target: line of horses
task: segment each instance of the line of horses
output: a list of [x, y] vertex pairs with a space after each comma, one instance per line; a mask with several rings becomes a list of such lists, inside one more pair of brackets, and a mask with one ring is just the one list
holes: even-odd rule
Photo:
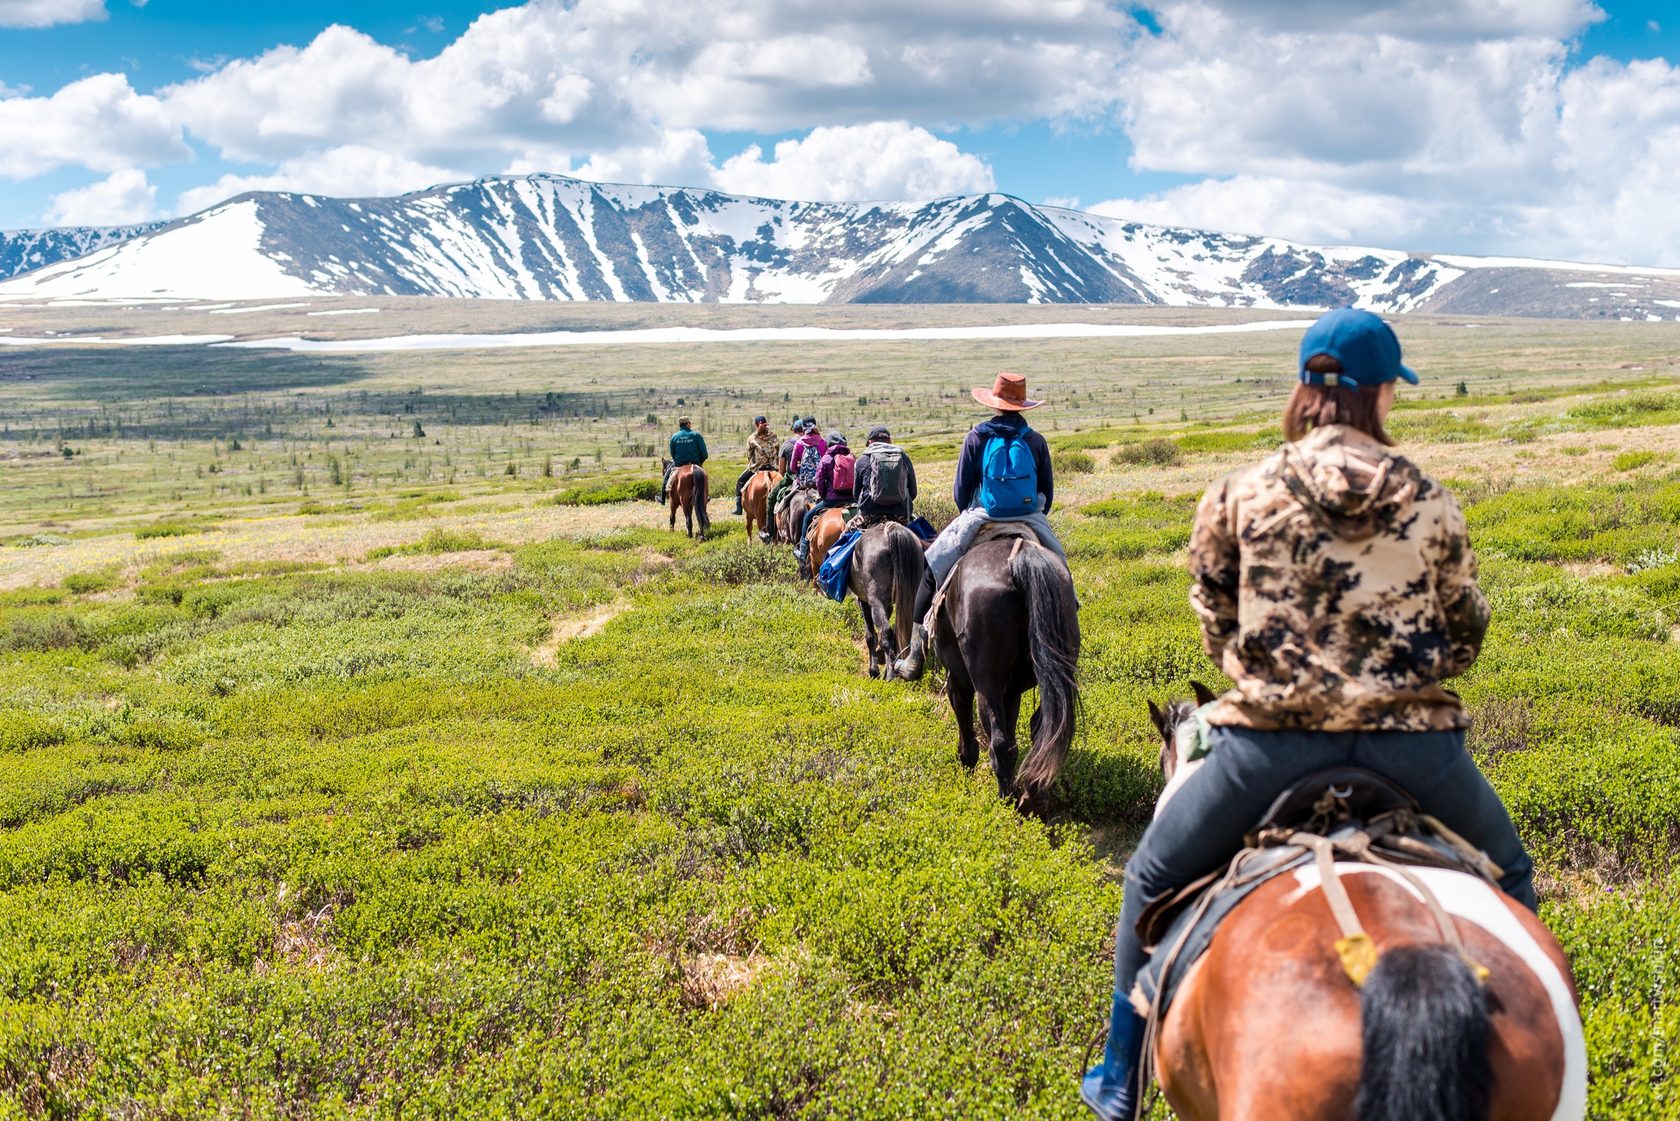
[[[1149, 1056], [1168, 1104], [1183, 1121], [1344, 1121], [1573, 1121], [1585, 1115], [1585, 1051], [1570, 969], [1559, 945], [1537, 918], [1474, 875], [1436, 870], [1435, 918], [1408, 880], [1366, 863], [1335, 862], [1349, 899], [1382, 957], [1363, 989], [1350, 981], [1337, 956], [1338, 927], [1323, 890], [1301, 874], [1280, 875], [1234, 906], [1184, 980], [1150, 1039]], [[1025, 810], [1042, 808], [1070, 747], [1078, 722], [1079, 619], [1071, 576], [1060, 560], [1026, 538], [1004, 536], [975, 543], [940, 590], [928, 639], [946, 671], [946, 691], [957, 722], [959, 762], [971, 771], [979, 761], [976, 708], [1000, 795]], [[923, 541], [901, 524], [887, 522], [866, 528], [854, 551], [848, 587], [859, 600], [869, 641], [869, 676], [891, 679], [898, 654], [909, 645], [916, 595], [925, 566]], [[799, 491], [774, 520], [767, 499], [780, 475], [759, 471], [742, 492], [749, 541], [763, 528], [775, 542], [791, 545], [813, 496]], [[1159, 734], [1168, 795], [1176, 787], [1179, 729], [1211, 694], [1198, 685], [1197, 698], [1149, 708]], [[840, 510], [827, 510], [808, 530], [810, 579], [845, 526]], [[1026, 760], [1020, 760], [1016, 731], [1023, 695], [1038, 688]], [[1489, 969], [1485, 979], [1462, 985], [1462, 953]], [[1462, 946], [1449, 949], [1437, 924], [1443, 903]], [[692, 488], [704, 532], [704, 473]]]

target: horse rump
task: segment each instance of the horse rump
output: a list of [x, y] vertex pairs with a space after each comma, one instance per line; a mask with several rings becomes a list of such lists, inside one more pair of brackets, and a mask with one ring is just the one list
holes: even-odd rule
[[921, 621], [914, 618], [915, 605], [926, 565], [925, 554], [920, 541], [913, 532], [898, 523], [887, 522], [884, 531], [886, 537], [894, 580], [893, 597], [893, 623], [898, 651], [908, 650], [911, 644], [913, 626]]
[[1060, 560], [1043, 548], [1021, 548], [1010, 561], [1010, 578], [1027, 603], [1027, 640], [1038, 690], [1038, 704], [1030, 723], [1032, 747], [1020, 770], [1017, 781], [1029, 794], [1038, 795], [1048, 788], [1063, 766], [1076, 729], [1078, 701], [1076, 670], [1080, 644], [1077, 605], [1069, 573]]
[[1489, 1114], [1492, 1074], [1488, 1050], [1490, 1028], [1486, 992], [1469, 966], [1456, 951], [1444, 945], [1404, 945], [1384, 951], [1361, 988], [1363, 1058], [1355, 1112], [1357, 1121], [1485, 1121]]

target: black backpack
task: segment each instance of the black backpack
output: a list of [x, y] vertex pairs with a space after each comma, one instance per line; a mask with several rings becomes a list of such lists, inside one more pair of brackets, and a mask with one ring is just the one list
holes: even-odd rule
[[877, 506], [901, 506], [909, 500], [908, 486], [909, 466], [907, 456], [899, 446], [888, 444], [873, 444], [865, 452], [872, 466], [868, 479], [866, 492], [858, 498]]

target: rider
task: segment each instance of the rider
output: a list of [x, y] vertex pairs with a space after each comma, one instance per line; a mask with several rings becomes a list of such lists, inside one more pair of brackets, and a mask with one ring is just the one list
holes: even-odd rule
[[910, 651], [893, 667], [897, 677], [917, 679], [923, 673], [927, 638], [925, 623], [938, 589], [986, 524], [993, 521], [1019, 522], [1033, 531], [1039, 542], [1066, 562], [1066, 555], [1046, 516], [1053, 505], [1054, 483], [1050, 452], [1044, 437], [1030, 427], [1021, 413], [1044, 404], [1026, 397], [1026, 379], [1017, 373], [998, 373], [991, 391], [978, 386], [971, 390], [974, 399], [994, 410], [995, 416], [974, 426], [967, 435], [957, 465], [953, 496], [960, 513], [927, 549], [927, 564], [915, 610], [916, 623]]
[[767, 497], [766, 516], [771, 524], [759, 532], [760, 539], [769, 543], [773, 533], [777, 508], [783, 497], [789, 493], [793, 485], [792, 458], [799, 442], [805, 431], [806, 420], [796, 415], [791, 423], [790, 434], [781, 444], [778, 455], [778, 463], [782, 477], [771, 490]]
[[680, 467], [689, 465], [700, 466], [708, 459], [709, 455], [703, 435], [692, 429], [691, 418], [685, 415], [678, 418], [678, 431], [671, 436], [669, 442], [669, 462], [664, 472], [659, 499], [661, 503], [665, 502], [668, 494], [671, 475]]
[[822, 460], [827, 453], [827, 442], [818, 431], [815, 417], [806, 417], [803, 423], [805, 431], [795, 445], [790, 456], [790, 473], [794, 476], [794, 489], [814, 487]]
[[1300, 347], [1297, 384], [1284, 411], [1282, 450], [1212, 487], [1200, 502], [1190, 544], [1191, 600], [1202, 626], [1204, 647], [1236, 685], [1202, 711], [1210, 727], [1206, 759], [1151, 823], [1127, 865], [1115, 956], [1115, 987], [1105, 1059], [1082, 1080], [1082, 1098], [1102, 1119], [1132, 1119], [1142, 1093], [1137, 1076], [1145, 1026], [1127, 998], [1146, 957], [1135, 927], [1147, 904], [1224, 865], [1278, 794], [1315, 772], [1341, 764], [1368, 767], [1407, 789], [1428, 812], [1483, 851], [1504, 871], [1501, 886], [1517, 903], [1535, 909], [1531, 862], [1500, 800], [1464, 749], [1469, 714], [1441, 680], [1464, 672], [1477, 656], [1489, 619], [1462, 513], [1453, 495], [1396, 452], [1384, 427], [1398, 379], [1417, 384], [1391, 328], [1372, 313], [1345, 308], [1327, 313], [1307, 330]]
[[907, 453], [891, 442], [891, 434], [885, 426], [877, 425], [869, 430], [865, 448], [856, 461], [854, 490], [860, 513], [854, 529], [889, 521], [907, 525], [912, 515], [918, 486], [913, 464]]
[[743, 515], [742, 500], [742, 490], [753, 474], [759, 471], [776, 471], [778, 464], [778, 444], [769, 427], [767, 417], [761, 414], [754, 418], [754, 431], [747, 444], [748, 465], [738, 478], [736, 489], [735, 515]]
[[796, 539], [795, 556], [803, 562], [808, 553], [807, 533], [814, 519], [824, 510], [849, 506], [854, 497], [856, 463], [843, 434], [837, 431], [829, 431], [825, 441], [827, 449], [819, 464], [816, 486], [820, 499], [805, 511]]

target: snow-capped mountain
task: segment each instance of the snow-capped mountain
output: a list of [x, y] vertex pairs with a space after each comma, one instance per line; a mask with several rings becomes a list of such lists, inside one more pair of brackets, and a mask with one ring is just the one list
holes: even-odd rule
[[108, 227], [70, 227], [0, 231], [0, 281], [5, 279], [81, 256], [162, 228], [167, 222], [158, 221], [139, 225]]
[[[198, 214], [1, 283], [5, 297], [258, 299], [310, 295], [413, 295], [512, 299], [770, 302], [1089, 302], [1202, 306], [1329, 306], [1351, 303], [1381, 311], [1446, 310], [1500, 314], [1502, 289], [1525, 293], [1510, 314], [1607, 315], [1613, 306], [1560, 279], [1569, 269], [1597, 276], [1595, 267], [1423, 256], [1383, 249], [1309, 247], [1277, 239], [1151, 226], [1027, 203], [1003, 194], [952, 197], [924, 203], [809, 203], [734, 196], [706, 190], [594, 184], [559, 176], [493, 177], [390, 198], [343, 199], [290, 193], [248, 193]], [[1646, 269], [1640, 276], [1680, 295], [1680, 271]], [[1505, 287], [1486, 278], [1519, 273]]]

